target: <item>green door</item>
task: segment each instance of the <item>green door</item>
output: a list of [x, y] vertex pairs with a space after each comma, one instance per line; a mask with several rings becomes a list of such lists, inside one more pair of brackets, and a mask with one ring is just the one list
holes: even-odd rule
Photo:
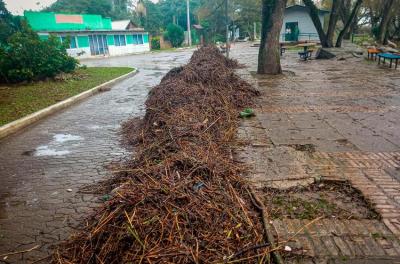
[[287, 22], [285, 28], [286, 29], [285, 34], [285, 41], [294, 41], [292, 42], [298, 41], [299, 33], [298, 22]]

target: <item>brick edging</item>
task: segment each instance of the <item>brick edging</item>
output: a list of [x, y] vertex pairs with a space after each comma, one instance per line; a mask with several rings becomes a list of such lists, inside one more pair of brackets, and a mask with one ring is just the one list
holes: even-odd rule
[[66, 99], [66, 100], [60, 102], [28, 115], [24, 117], [9, 123], [0, 127], [0, 139], [4, 138], [32, 124], [59, 111], [100, 92], [101, 90], [114, 84], [136, 74], [138, 72], [137, 69], [133, 69], [132, 71], [128, 73], [106, 82], [79, 94]]

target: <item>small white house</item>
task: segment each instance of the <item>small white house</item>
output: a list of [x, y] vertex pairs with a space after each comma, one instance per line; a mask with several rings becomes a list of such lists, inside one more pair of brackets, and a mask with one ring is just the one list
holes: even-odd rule
[[[291, 42], [302, 41], [319, 41], [318, 33], [313, 23], [309, 13], [310, 11], [308, 7], [301, 5], [294, 5], [286, 8], [284, 15], [283, 23], [281, 31], [281, 35], [280, 40], [282, 42], [287, 41]], [[330, 12], [323, 10], [319, 10], [319, 16], [321, 23], [322, 27], [324, 27], [324, 23], [325, 17]]]
[[57, 37], [61, 42], [68, 41], [69, 47], [67, 51], [69, 55], [82, 58], [97, 56], [107, 56], [120, 55], [145, 52], [150, 51], [149, 34], [129, 20], [113, 21], [109, 18], [105, 18], [100, 15], [84, 14], [62, 14], [50, 12], [43, 12], [25, 11], [23, 15], [34, 31], [36, 31], [41, 39], [47, 39], [51, 36]]

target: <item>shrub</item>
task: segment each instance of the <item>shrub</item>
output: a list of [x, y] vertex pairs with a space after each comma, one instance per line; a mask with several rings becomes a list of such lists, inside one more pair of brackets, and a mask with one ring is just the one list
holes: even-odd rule
[[170, 41], [173, 47], [179, 47], [182, 43], [184, 40], [184, 32], [183, 28], [177, 25], [173, 24], [169, 24], [167, 27], [165, 35], [166, 39]]
[[54, 76], [62, 72], [70, 72], [74, 70], [78, 63], [75, 59], [69, 56], [66, 51], [66, 47], [58, 41], [55, 37], [51, 37], [47, 40], [40, 40], [39, 36], [29, 28], [29, 26], [25, 24], [20, 31], [13, 33], [7, 40], [7, 42], [0, 45], [0, 82], [14, 83], [17, 82], [38, 80]]
[[152, 37], [151, 42], [151, 48], [155, 50], [160, 50], [161, 46], [160, 45], [160, 37]]

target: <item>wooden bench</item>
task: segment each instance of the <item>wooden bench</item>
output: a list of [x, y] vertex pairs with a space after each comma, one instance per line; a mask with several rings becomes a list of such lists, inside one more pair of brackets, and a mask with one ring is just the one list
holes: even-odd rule
[[399, 54], [385, 53], [380, 53], [377, 55], [379, 59], [378, 62], [379, 65], [381, 61], [381, 58], [383, 58], [383, 63], [385, 63], [386, 59], [390, 60], [390, 68], [392, 67], [392, 63], [394, 59], [395, 61], [395, 69], [397, 69], [398, 63], [399, 59], [400, 61], [400, 56]]
[[378, 54], [381, 53], [379, 50], [375, 49], [368, 49], [367, 52], [368, 59], [372, 59], [376, 60]]

